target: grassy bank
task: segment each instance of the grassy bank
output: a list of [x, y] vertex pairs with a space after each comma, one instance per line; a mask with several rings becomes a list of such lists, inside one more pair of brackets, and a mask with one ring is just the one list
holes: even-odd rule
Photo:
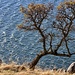
[[37, 68], [33, 71], [32, 71], [28, 68], [29, 67], [24, 64], [22, 65], [17, 65], [13, 63], [12, 64], [8, 64], [2, 63], [4, 64], [0, 65], [0, 75], [73, 75], [75, 74], [70, 74], [66, 72], [62, 71], [58, 71], [57, 69], [57, 71], [53, 70], [43, 70], [39, 68]]

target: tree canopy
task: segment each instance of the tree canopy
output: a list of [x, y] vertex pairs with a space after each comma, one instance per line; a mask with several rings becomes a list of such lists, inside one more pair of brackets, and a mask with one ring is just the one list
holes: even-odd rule
[[[35, 66], [38, 62], [40, 58], [48, 54], [49, 54], [57, 56], [62, 56], [71, 57], [71, 55], [75, 54], [75, 52], [72, 51], [69, 46], [71, 40], [71, 42], [73, 41], [74, 43], [75, 38], [70, 36], [74, 34], [73, 33], [75, 30], [75, 24], [74, 26], [75, 22], [74, 24], [75, 20], [75, 2], [73, 1], [67, 1], [65, 2], [60, 4], [57, 8], [57, 12], [56, 16], [55, 14], [52, 13], [54, 9], [53, 6], [53, 4], [52, 3], [44, 4], [35, 4], [33, 3], [29, 4], [27, 8], [26, 8], [22, 6], [20, 7], [20, 11], [22, 12], [24, 16], [24, 20], [23, 23], [18, 26], [18, 28], [23, 29], [27, 31], [38, 31], [39, 35], [41, 36], [39, 40], [41, 39], [43, 41], [39, 41], [42, 43], [42, 51], [40, 51], [39, 55], [38, 53], [35, 59], [33, 59], [33, 60], [30, 64], [30, 68], [34, 68]], [[65, 47], [65, 50], [62, 50], [61, 52], [61, 47]], [[49, 23], [45, 25], [44, 22], [44, 21], [46, 21]], [[55, 15], [55, 17], [53, 16]]]

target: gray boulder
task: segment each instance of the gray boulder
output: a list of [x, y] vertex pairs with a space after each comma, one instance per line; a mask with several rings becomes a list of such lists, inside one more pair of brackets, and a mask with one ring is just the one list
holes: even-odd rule
[[68, 67], [67, 72], [71, 73], [75, 73], [75, 62], [72, 62], [74, 63], [70, 63], [72, 64]]

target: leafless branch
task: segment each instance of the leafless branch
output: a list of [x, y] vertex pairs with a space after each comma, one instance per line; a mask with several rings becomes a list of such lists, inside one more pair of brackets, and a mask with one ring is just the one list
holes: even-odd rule
[[69, 55], [71, 54], [70, 51], [69, 47], [68, 46], [67, 40], [65, 40], [66, 47]]

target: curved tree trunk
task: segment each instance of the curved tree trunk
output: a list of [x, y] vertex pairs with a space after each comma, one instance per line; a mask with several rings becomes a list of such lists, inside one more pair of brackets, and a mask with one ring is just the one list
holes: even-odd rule
[[45, 56], [46, 54], [47, 56], [47, 53], [43, 51], [44, 52], [42, 52], [36, 56], [33, 60], [29, 65], [29, 68], [34, 70], [35, 68], [36, 63], [37, 64], [41, 57]]
[[[57, 56], [63, 56], [68, 57], [72, 56], [68, 54], [64, 54], [55, 52], [49, 52], [45, 51], [47, 52], [43, 51], [39, 53], [33, 60], [29, 65], [29, 68], [33, 70], [34, 70], [36, 65], [40, 59], [41, 58], [44, 56], [49, 54]], [[73, 54], [72, 53], [72, 55], [73, 55]]]

